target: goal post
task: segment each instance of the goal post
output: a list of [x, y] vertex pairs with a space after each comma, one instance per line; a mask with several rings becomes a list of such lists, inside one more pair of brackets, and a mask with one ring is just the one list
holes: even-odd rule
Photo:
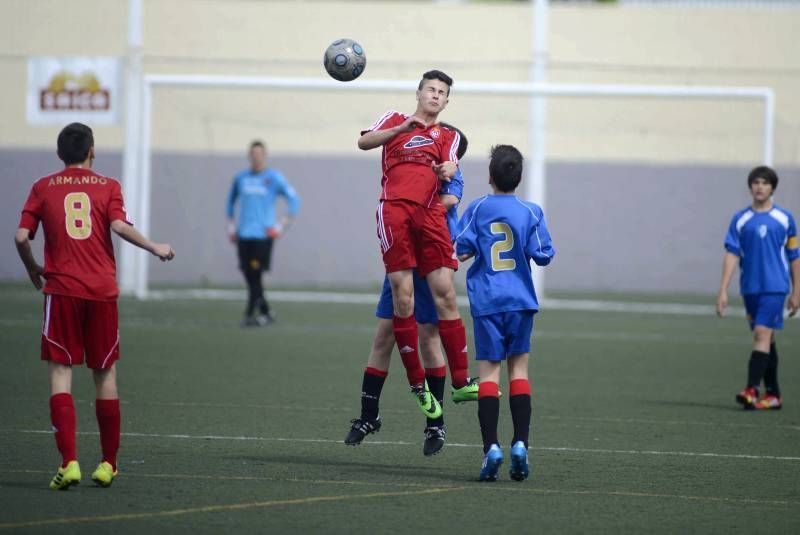
[[[126, 173], [123, 177], [127, 206], [141, 232], [149, 236], [152, 179], [151, 170], [152, 107], [155, 89], [160, 87], [183, 88], [238, 88], [276, 90], [296, 90], [330, 92], [408, 92], [416, 89], [418, 81], [400, 80], [357, 80], [346, 84], [329, 79], [309, 78], [212, 75], [149, 74], [142, 76], [140, 110], [129, 110], [128, 117], [140, 121], [137, 128], [128, 128], [127, 133], [134, 132], [138, 135], [126, 135], [124, 156], [135, 161], [134, 165], [126, 166]], [[683, 99], [742, 100], [763, 102], [762, 159], [764, 164], [773, 165], [775, 109], [775, 92], [769, 87], [732, 87], [710, 86], [584, 84], [493, 82], [463, 81], [458, 84], [458, 93], [496, 96]], [[120, 286], [123, 293], [143, 299], [148, 295], [149, 256], [145, 251], [124, 246], [120, 260]], [[539, 180], [531, 180], [531, 168], [527, 169], [529, 179], [525, 181], [524, 197], [545, 207], [546, 173]], [[537, 289], [543, 295], [545, 290], [543, 278], [537, 280]], [[546, 163], [547, 155], [539, 155]], [[134, 169], [138, 174], [128, 175]]]

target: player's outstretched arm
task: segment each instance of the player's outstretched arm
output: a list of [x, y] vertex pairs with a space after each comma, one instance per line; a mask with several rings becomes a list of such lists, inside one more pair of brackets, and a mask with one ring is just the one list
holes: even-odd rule
[[719, 317], [723, 317], [725, 313], [728, 303], [728, 288], [732, 278], [735, 268], [738, 262], [738, 256], [730, 252], [726, 252], [723, 261], [723, 265], [721, 282], [716, 304], [716, 312]]
[[25, 267], [29, 277], [35, 288], [39, 291], [43, 286], [43, 282], [42, 277], [44, 270], [42, 266], [37, 263], [33, 254], [30, 244], [30, 233], [29, 229], [23, 228], [19, 228], [16, 233], [15, 238], [15, 244], [19, 255]]
[[427, 128], [427, 123], [423, 120], [415, 116], [409, 116], [404, 122], [399, 125], [389, 128], [381, 130], [371, 130], [363, 133], [358, 140], [358, 147], [362, 150], [370, 150], [382, 146], [391, 140], [400, 133], [409, 132], [418, 127]]
[[149, 252], [164, 261], [168, 261], [173, 259], [175, 254], [172, 248], [169, 244], [155, 243], [148, 239], [140, 233], [133, 227], [124, 221], [120, 220], [116, 220], [111, 223], [111, 227], [114, 232], [124, 240]]

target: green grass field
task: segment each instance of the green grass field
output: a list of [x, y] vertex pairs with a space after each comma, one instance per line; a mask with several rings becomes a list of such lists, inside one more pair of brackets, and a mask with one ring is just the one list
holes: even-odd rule
[[[18, 284], [0, 287], [0, 339], [4, 371], [0, 383], [0, 532], [216, 533], [237, 530], [247, 533], [318, 532], [633, 532], [799, 532], [800, 523], [800, 321], [791, 320], [779, 339], [785, 409], [770, 413], [742, 412], [732, 400], [744, 381], [749, 338], [743, 319], [546, 310], [537, 317], [532, 373], [534, 394], [532, 477], [524, 483], [509, 482], [505, 465], [501, 481], [490, 485], [476, 482], [481, 459], [476, 405], [445, 405], [449, 444], [439, 456], [424, 459], [421, 452], [423, 421], [410, 397], [400, 363], [395, 359], [382, 399], [383, 430], [355, 449], [341, 443], [359, 408], [360, 380], [375, 324], [370, 305], [276, 303], [280, 322], [266, 329], [244, 331], [237, 326], [242, 304], [223, 301], [121, 302], [122, 360], [119, 365], [123, 428], [119, 478], [109, 490], [93, 487], [88, 477], [99, 458], [91, 376], [85, 369], [76, 369], [74, 383], [84, 484], [65, 492], [51, 492], [46, 486], [59, 461], [50, 431], [45, 365], [39, 361], [41, 297]], [[506, 403], [501, 403], [501, 440], [510, 439], [510, 418]]]

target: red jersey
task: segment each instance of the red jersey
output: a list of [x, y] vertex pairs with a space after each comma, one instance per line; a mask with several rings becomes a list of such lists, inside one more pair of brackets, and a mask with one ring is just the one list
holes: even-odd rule
[[[460, 137], [456, 131], [434, 124], [424, 129], [419, 127], [411, 131], [399, 134], [383, 146], [382, 161], [381, 200], [407, 200], [429, 207], [437, 201], [441, 184], [430, 165], [450, 161], [457, 163], [457, 153]], [[387, 129], [401, 125], [409, 116], [396, 111], [389, 111], [362, 133]]]
[[120, 183], [114, 179], [103, 176], [85, 168], [67, 168], [59, 172], [39, 179], [33, 186], [23, 209], [19, 227], [30, 230], [32, 240], [41, 222], [44, 234], [44, 276], [46, 283], [43, 292], [92, 300], [115, 300], [119, 293], [116, 281], [116, 268], [110, 226], [114, 220], [122, 220], [130, 224], [124, 206]]

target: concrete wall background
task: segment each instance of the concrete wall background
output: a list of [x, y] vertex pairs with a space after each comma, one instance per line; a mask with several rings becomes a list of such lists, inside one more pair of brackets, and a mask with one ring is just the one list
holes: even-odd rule
[[[760, 161], [761, 109], [756, 103], [553, 99], [548, 106], [548, 215], [560, 255], [547, 280], [551, 288], [596, 290], [713, 291], [718, 281], [722, 237], [732, 212], [748, 202], [743, 175]], [[238, 281], [233, 250], [224, 240], [223, 203], [231, 174], [244, 165], [243, 151], [250, 138], [267, 140], [274, 165], [284, 171], [303, 196], [304, 205], [297, 225], [277, 247], [274, 279], [278, 284], [355, 285], [376, 284], [382, 273], [373, 229], [379, 170], [377, 153], [360, 153], [354, 146], [358, 130], [388, 109], [413, 110], [413, 95], [158, 89], [155, 100], [154, 141], [153, 235], [174, 242], [181, 255], [175, 266], [152, 265], [153, 280], [192, 283]], [[445, 4], [422, 2], [299, 2], [227, 0], [145, 0], [144, 71], [323, 77], [320, 58], [326, 45], [339, 36], [356, 37], [368, 54], [367, 77], [413, 80], [433, 66], [449, 71], [456, 80], [450, 105], [441, 117], [466, 131], [472, 146], [463, 167], [467, 176], [467, 200], [485, 192], [485, 158], [491, 145], [500, 141], [527, 147], [528, 119], [526, 99], [458, 95], [458, 80], [527, 80], [531, 34], [529, 7], [523, 4]], [[642, 8], [618, 6], [557, 6], [550, 11], [550, 80], [558, 82], [772, 86], [777, 94], [776, 161], [782, 180], [776, 200], [800, 216], [800, 56], [796, 41], [800, 10]], [[8, 229], [9, 241], [0, 246], [0, 278], [23, 278], [10, 238], [32, 179], [57, 168], [53, 145], [58, 128], [31, 127], [25, 121], [26, 62], [29, 55], [125, 55], [126, 0], [5, 0], [0, 3], [0, 115], [0, 164], [4, 194], [0, 199], [0, 228]], [[124, 128], [120, 125], [96, 128], [100, 171], [119, 177]]]

